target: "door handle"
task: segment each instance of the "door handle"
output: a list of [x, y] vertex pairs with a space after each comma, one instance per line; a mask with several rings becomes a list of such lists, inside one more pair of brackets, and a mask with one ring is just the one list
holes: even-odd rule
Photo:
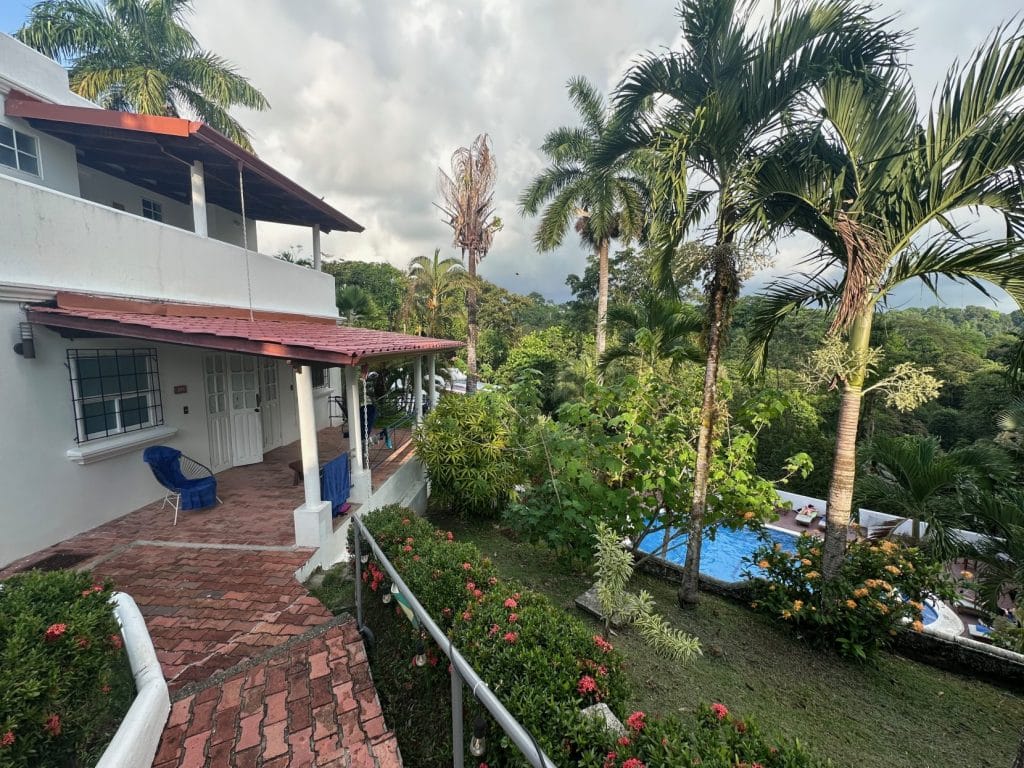
[[260, 408], [258, 407], [257, 406], [254, 410], [255, 413], [259, 413], [260, 412]]

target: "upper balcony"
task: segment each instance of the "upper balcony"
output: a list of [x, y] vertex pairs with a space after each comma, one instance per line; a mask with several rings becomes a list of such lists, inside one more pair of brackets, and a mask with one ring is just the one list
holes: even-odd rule
[[12, 90], [4, 100], [4, 116], [18, 146], [34, 173], [13, 172], [0, 175], [0, 243], [0, 274], [4, 282], [49, 288], [237, 306], [335, 316], [333, 280], [326, 274], [296, 267], [256, 252], [255, 220], [305, 227], [311, 231], [315, 266], [319, 266], [321, 232], [363, 230], [358, 224], [206, 125], [177, 118], [149, 116], [49, 103]]

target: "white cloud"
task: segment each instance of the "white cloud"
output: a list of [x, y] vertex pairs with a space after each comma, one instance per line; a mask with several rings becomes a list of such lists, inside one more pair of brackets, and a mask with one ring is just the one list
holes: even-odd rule
[[[224, 0], [196, 3], [192, 29], [203, 45], [230, 59], [271, 100], [270, 112], [240, 114], [263, 158], [367, 227], [363, 234], [331, 234], [324, 239], [324, 250], [340, 258], [385, 260], [401, 267], [417, 255], [450, 248], [450, 235], [435, 207], [437, 166], [446, 166], [453, 150], [483, 132], [490, 133], [499, 166], [497, 209], [505, 224], [481, 270], [486, 277], [523, 294], [534, 289], [556, 299], [566, 298], [565, 275], [581, 271], [585, 258], [572, 238], [557, 252], [537, 255], [531, 241], [533, 222], [520, 218], [515, 201], [521, 189], [544, 166], [538, 147], [548, 129], [576, 121], [563, 86], [571, 76], [584, 75], [606, 90], [617, 83], [629, 61], [639, 52], [673, 45], [678, 40], [678, 25], [672, 0], [478, 0], [247, 0], [244, 6]], [[881, 12], [903, 13], [903, 26], [916, 27], [916, 48], [908, 55], [918, 87], [929, 94], [955, 56], [965, 56], [997, 23], [1017, 10], [1011, 0], [968, 3], [964, 0], [882, 0]], [[304, 230], [261, 226], [261, 250], [268, 252], [310, 239]], [[788, 264], [808, 249], [797, 243], [784, 246], [777, 264]]]

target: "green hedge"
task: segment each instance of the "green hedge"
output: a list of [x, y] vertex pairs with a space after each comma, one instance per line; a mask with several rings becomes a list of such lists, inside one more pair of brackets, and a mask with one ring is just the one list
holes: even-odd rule
[[[628, 710], [629, 692], [621, 654], [579, 619], [564, 612], [544, 596], [497, 577], [493, 564], [474, 546], [461, 543], [408, 510], [390, 507], [369, 513], [363, 520], [417, 598], [513, 715], [528, 729], [555, 763], [606, 768], [649, 768], [698, 764], [708, 768], [806, 768], [817, 765], [797, 743], [779, 744], [764, 736], [754, 724], [738, 719], [718, 703], [689, 719], [659, 718]], [[418, 670], [410, 662], [419, 639], [403, 619], [407, 641], [400, 652], [410, 660], [377, 664], [375, 673], [397, 678], [408, 695], [424, 695], [444, 686], [443, 654], [436, 648], [427, 648], [428, 666]], [[490, 768], [525, 765], [523, 758], [496, 725], [492, 724], [485, 764]], [[619, 739], [579, 715], [582, 708], [599, 701], [607, 704], [629, 727], [628, 735]], [[367, 585], [378, 595], [390, 587], [382, 571], [371, 561], [363, 572]], [[436, 712], [433, 727], [447, 728], [447, 713]], [[467, 704], [467, 740], [473, 715], [482, 708]], [[398, 628], [373, 627], [374, 632], [394, 634]], [[392, 723], [401, 737], [404, 723]], [[378, 681], [387, 689], [391, 681]]]
[[134, 686], [119, 630], [110, 605], [111, 583], [94, 584], [89, 574], [64, 571], [44, 573], [36, 571], [13, 576], [0, 586], [0, 767], [93, 765], [127, 710], [134, 695]]

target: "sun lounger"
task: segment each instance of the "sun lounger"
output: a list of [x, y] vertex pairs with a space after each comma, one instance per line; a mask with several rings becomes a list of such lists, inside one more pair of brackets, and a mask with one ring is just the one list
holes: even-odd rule
[[990, 641], [990, 635], [993, 629], [983, 624], [980, 623], [976, 624], [967, 624], [969, 635], [973, 638], [981, 640]]
[[979, 617], [986, 617], [990, 612], [979, 602], [974, 598], [968, 595], [959, 595], [955, 602], [955, 606], [958, 611], [965, 614], [973, 615]]
[[795, 517], [794, 519], [797, 524], [808, 526], [818, 517], [818, 511], [810, 511], [808, 512], [802, 512]]

